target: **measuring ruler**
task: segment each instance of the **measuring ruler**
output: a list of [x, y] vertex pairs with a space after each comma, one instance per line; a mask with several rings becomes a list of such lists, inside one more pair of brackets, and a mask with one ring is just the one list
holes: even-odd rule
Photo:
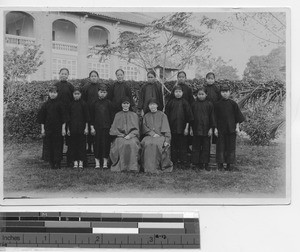
[[200, 247], [199, 219], [197, 213], [100, 213], [51, 212], [4, 212], [0, 214], [0, 225], [1, 229], [0, 242], [1, 246], [8, 247], [70, 247], [93, 248], [189, 248], [195, 249]]

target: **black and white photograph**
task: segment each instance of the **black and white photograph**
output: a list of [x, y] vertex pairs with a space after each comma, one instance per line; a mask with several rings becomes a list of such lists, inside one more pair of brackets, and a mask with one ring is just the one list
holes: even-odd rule
[[127, 203], [150, 199], [154, 202], [179, 204], [183, 202], [195, 204], [203, 202], [223, 203], [227, 200], [236, 204], [248, 203], [279, 203], [286, 204], [290, 202], [290, 117], [290, 13], [288, 8], [216, 8], [188, 9], [148, 8], [137, 9], [73, 8], [64, 9], [6, 8], [3, 12], [3, 160], [3, 200], [23, 199], [26, 205], [26, 199], [60, 199], [97, 199], [97, 204], [125, 199]]

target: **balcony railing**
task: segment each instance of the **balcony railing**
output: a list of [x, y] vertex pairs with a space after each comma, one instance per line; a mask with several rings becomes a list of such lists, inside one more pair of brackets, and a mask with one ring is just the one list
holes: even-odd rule
[[14, 35], [8, 34], [6, 34], [5, 37], [5, 41], [7, 45], [17, 46], [20, 45], [31, 44], [35, 44], [36, 39], [31, 37], [26, 37]]
[[77, 55], [78, 48], [78, 44], [69, 43], [56, 41], [52, 41], [52, 47], [53, 51], [57, 52], [58, 53], [64, 53], [75, 55]]

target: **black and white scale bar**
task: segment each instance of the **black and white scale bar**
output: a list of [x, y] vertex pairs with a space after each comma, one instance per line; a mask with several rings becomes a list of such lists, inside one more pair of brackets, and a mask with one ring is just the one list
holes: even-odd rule
[[130, 248], [139, 247], [152, 247], [162, 248], [166, 247], [181, 248], [187, 247], [194, 248], [200, 248], [200, 239], [199, 234], [130, 234], [71, 234], [59, 233], [55, 234], [47, 233], [43, 234], [37, 233], [2, 233], [0, 239], [1, 246], [14, 247], [65, 247], [64, 244], [73, 247], [88, 247], [90, 246], [99, 248], [108, 246], [111, 247], [126, 247]]
[[199, 219], [195, 218], [198, 214], [190, 213], [179, 214], [169, 213], [160, 214], [146, 213], [86, 213], [64, 212], [11, 212], [7, 213], [0, 213], [0, 246], [28, 247], [86, 247], [111, 248], [200, 248]]

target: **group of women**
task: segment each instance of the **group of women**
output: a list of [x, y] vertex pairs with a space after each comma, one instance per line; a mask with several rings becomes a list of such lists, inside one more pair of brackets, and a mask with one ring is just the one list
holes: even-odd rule
[[[111, 101], [114, 118], [113, 122], [110, 128], [109, 133], [112, 138], [109, 157], [111, 161], [111, 171], [141, 171], [154, 173], [161, 171], [172, 171], [173, 165], [170, 159], [170, 150], [169, 150], [171, 135], [170, 129], [167, 117], [161, 110], [163, 109], [163, 97], [161, 84], [157, 82], [155, 72], [151, 71], [147, 73], [147, 83], [141, 87], [137, 109], [132, 96], [131, 90], [124, 81], [124, 72], [121, 68], [116, 71], [117, 81], [108, 88], [107, 99]], [[90, 82], [84, 86], [82, 95], [84, 100], [94, 102], [97, 97], [98, 73], [92, 70], [89, 77]], [[141, 125], [139, 115], [143, 117]]]

